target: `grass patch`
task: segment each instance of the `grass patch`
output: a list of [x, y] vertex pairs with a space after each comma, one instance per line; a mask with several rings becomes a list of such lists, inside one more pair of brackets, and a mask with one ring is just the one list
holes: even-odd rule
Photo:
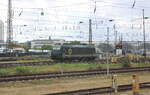
[[[84, 70], [88, 70], [90, 68], [95, 69], [101, 65], [99, 64], [58, 64], [54, 65], [49, 68], [48, 67], [49, 71], [73, 71]], [[47, 71], [46, 68], [45, 71]]]
[[53, 65], [50, 66], [48, 65], [40, 66], [20, 66], [9, 68], [4, 69], [0, 69], [0, 75], [5, 75], [18, 74], [33, 73], [49, 72], [58, 72], [69, 71], [73, 71], [86, 70], [93, 69], [91, 70], [95, 69], [99, 69], [101, 68], [101, 64], [57, 64]]
[[32, 69], [24, 66], [22, 67], [17, 67], [15, 68], [15, 72], [19, 74], [27, 73], [31, 73], [32, 71]]
[[124, 60], [123, 58], [121, 62], [122, 66], [122, 67], [126, 68], [131, 67], [131, 63], [129, 58], [124, 58]]
[[[94, 70], [103, 69], [107, 67], [107, 64], [84, 64], [86, 63], [82, 64], [83, 63], [79, 64], [68, 64], [62, 63], [60, 64], [49, 65], [37, 66], [20, 66], [9, 68], [4, 69], [0, 69], [0, 75], [5, 75], [18, 74], [33, 73], [51, 72], [58, 72], [73, 71], [88, 70]], [[131, 65], [130, 63], [131, 67], [143, 67], [150, 66], [150, 63], [131, 63]], [[127, 66], [123, 66], [123, 63], [119, 63], [117, 64], [109, 64], [109, 67], [112, 68], [120, 68], [125, 67]], [[127, 62], [125, 62], [124, 65], [129, 63]]]
[[7, 75], [11, 73], [10, 70], [7, 70], [3, 69], [1, 70], [0, 71], [0, 75]]
[[131, 63], [132, 67], [145, 67], [150, 66], [150, 63], [148, 62], [144, 62], [142, 63]]

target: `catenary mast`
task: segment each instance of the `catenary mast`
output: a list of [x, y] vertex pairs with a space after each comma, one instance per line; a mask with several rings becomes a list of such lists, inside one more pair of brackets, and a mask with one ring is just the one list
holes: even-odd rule
[[12, 43], [13, 37], [13, 33], [12, 20], [12, 16], [13, 18], [12, 13], [12, 0], [8, 0], [8, 11], [7, 24], [7, 46], [10, 46]]

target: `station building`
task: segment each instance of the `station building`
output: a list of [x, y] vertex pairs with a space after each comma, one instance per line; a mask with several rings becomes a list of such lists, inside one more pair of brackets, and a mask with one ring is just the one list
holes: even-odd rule
[[49, 39], [39, 39], [31, 41], [31, 48], [40, 48], [44, 45], [50, 45], [54, 46], [56, 43], [60, 43], [61, 44], [65, 43], [65, 40], [63, 39], [51, 39], [49, 36]]

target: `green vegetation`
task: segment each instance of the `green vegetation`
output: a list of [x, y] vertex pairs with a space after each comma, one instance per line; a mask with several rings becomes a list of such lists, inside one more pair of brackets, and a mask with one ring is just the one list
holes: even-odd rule
[[69, 43], [72, 44], [78, 44], [76, 45], [80, 44], [80, 41], [73, 41]]
[[52, 50], [53, 48], [53, 46], [49, 45], [44, 45], [40, 48], [43, 50]]
[[150, 62], [144, 62], [142, 63], [131, 63], [131, 66], [134, 67], [145, 67], [150, 66]]
[[23, 47], [24, 48], [27, 53], [30, 48], [29, 46], [25, 45], [21, 47]]
[[44, 45], [40, 48], [35, 47], [32, 49], [39, 50], [52, 50], [53, 48], [53, 46], [51, 45]]
[[80, 41], [72, 41], [69, 43], [63, 43], [66, 45], [80, 45], [81, 44]]
[[54, 45], [61, 45], [61, 43], [57, 43]]
[[16, 74], [32, 73], [48, 72], [54, 72], [59, 71], [57, 72], [68, 71], [72, 71], [83, 70], [96, 69], [101, 66], [99, 65], [101, 64], [54, 64], [56, 65], [48, 66], [49, 65], [41, 66], [20, 66], [11, 68], [3, 69], [0, 70], [0, 75]]
[[129, 58], [126, 58], [122, 59], [121, 63], [122, 65], [122, 67], [131, 67], [131, 63]]
[[32, 72], [32, 69], [24, 66], [20, 67], [16, 67], [15, 69], [15, 71], [17, 74], [30, 73]]
[[11, 70], [1, 69], [0, 71], [0, 75], [6, 75], [11, 74]]
[[[88, 70], [95, 70], [102, 69], [106, 68], [107, 64], [84, 64], [86, 63], [82, 64], [83, 63], [77, 64], [71, 64], [63, 63], [61, 64], [50, 65], [38, 66], [21, 66], [9, 68], [4, 69], [0, 69], [0, 75], [4, 75], [17, 74], [34, 73], [50, 72], [57, 72], [72, 71]], [[109, 67], [112, 68], [116, 68], [129, 67], [126, 61], [124, 63], [114, 64], [109, 64]], [[143, 67], [150, 66], [150, 64], [148, 63], [131, 63], [130, 66], [133, 67]]]
[[41, 48], [38, 48], [35, 46], [32, 48], [36, 50], [41, 50]]
[[0, 69], [0, 75], [15, 74], [20, 74], [29, 73], [33, 73], [48, 72], [58, 72], [56, 71], [60, 72], [67, 71], [72, 71], [85, 70], [89, 70], [96, 69], [100, 68], [100, 64], [54, 64], [56, 65], [47, 66], [49, 65], [39, 66], [20, 66], [4, 69]]
[[[40, 65], [39, 67], [25, 66], [18, 66], [16, 67], [4, 69], [1, 69], [0, 71], [0, 75], [5, 75], [18, 74], [32, 73], [34, 73], [38, 72], [38, 68], [40, 68]], [[40, 70], [39, 71], [40, 73]]]

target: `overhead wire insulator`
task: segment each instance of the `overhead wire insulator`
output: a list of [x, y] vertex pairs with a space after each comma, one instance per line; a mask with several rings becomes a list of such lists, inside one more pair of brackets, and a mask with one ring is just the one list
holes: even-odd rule
[[41, 15], [42, 16], [44, 16], [44, 12], [42, 8]]
[[134, 8], [136, 1], [137, 0], [134, 0], [132, 7], [133, 8]]
[[23, 9], [22, 9], [18, 16], [21, 16], [23, 11]]
[[44, 14], [44, 12], [41, 12], [41, 16], [45, 15]]

